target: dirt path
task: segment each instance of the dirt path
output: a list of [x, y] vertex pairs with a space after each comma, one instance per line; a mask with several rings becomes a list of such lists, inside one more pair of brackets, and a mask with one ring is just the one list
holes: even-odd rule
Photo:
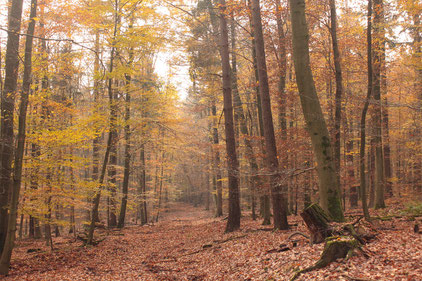
[[[293, 230], [306, 231], [299, 217], [289, 217], [289, 223], [299, 223], [290, 231], [264, 231], [260, 224], [247, 218], [242, 218], [242, 230], [234, 233], [224, 234], [225, 220], [212, 218], [211, 214], [192, 206], [176, 205], [170, 213], [163, 213], [162, 221], [154, 225], [140, 226], [130, 226], [121, 231], [112, 231], [105, 240], [95, 247], [82, 247], [82, 243], [68, 238], [55, 238], [56, 249], [52, 254], [42, 241], [21, 241], [16, 249], [12, 263], [11, 275], [3, 280], [231, 280], [288, 280], [292, 275], [294, 269], [306, 267], [314, 263], [318, 258], [323, 246], [319, 245], [310, 246], [305, 240], [300, 240], [298, 246], [286, 252], [274, 253], [267, 253], [268, 250], [279, 247]], [[417, 235], [409, 231], [410, 225], [396, 223], [396, 229], [382, 233], [381, 238], [367, 246], [373, 254], [368, 260], [362, 257], [354, 257], [346, 263], [339, 261], [324, 269], [304, 275], [297, 280], [388, 280], [422, 280], [422, 235]], [[41, 248], [40, 252], [26, 253], [30, 249]]]

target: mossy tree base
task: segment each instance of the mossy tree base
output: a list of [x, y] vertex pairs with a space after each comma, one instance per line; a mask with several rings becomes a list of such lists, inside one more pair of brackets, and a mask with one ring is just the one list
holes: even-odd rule
[[347, 236], [336, 236], [327, 238], [325, 244], [324, 249], [319, 260], [312, 266], [301, 270], [295, 273], [295, 274], [290, 280], [294, 280], [300, 276], [300, 274], [308, 272], [325, 267], [334, 261], [341, 258], [345, 258], [347, 259], [351, 257], [355, 249], [361, 250], [361, 243], [353, 237]]
[[313, 204], [308, 207], [300, 214], [307, 226], [309, 230], [311, 235], [311, 240], [310, 238], [312, 244], [316, 244], [324, 242], [326, 238], [332, 235], [332, 231], [329, 224], [331, 221], [329, 217], [325, 213], [321, 207], [317, 204]]

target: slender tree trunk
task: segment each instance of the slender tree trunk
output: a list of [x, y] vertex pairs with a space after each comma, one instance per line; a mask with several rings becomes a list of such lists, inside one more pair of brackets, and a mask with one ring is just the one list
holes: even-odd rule
[[373, 0], [374, 22], [374, 39], [372, 43], [373, 45], [373, 94], [375, 102], [374, 105], [374, 118], [375, 134], [374, 138], [375, 150], [375, 166], [376, 170], [375, 191], [375, 207], [376, 209], [385, 207], [384, 196], [385, 186], [384, 163], [382, 132], [382, 115], [381, 96], [382, 64], [382, 59], [385, 55], [385, 43], [384, 20], [384, 13], [383, 0]]
[[359, 197], [358, 192], [358, 186], [356, 186], [355, 179], [354, 152], [353, 154], [354, 148], [354, 127], [352, 122], [348, 123], [345, 119], [345, 123], [347, 127], [347, 140], [345, 145], [346, 149], [345, 154], [346, 154], [345, 159], [346, 163], [349, 188], [349, 199], [351, 208], [356, 208], [358, 205], [358, 201]]
[[[130, 121], [131, 91], [131, 75], [127, 74], [125, 75], [126, 81], [126, 89], [125, 112], [125, 125], [124, 129], [125, 137], [125, 143], [124, 172], [124, 176], [123, 180], [122, 191], [123, 195], [121, 203], [118, 225], [119, 228], [123, 228], [125, 223], [126, 211], [127, 207], [128, 195], [129, 182], [130, 174], [131, 152], [131, 142]], [[134, 52], [132, 47], [129, 52], [129, 59], [128, 66], [131, 70], [133, 62]], [[133, 28], [134, 17], [132, 16], [130, 20], [129, 30], [131, 31]]]
[[5, 62], [5, 77], [3, 90], [1, 94], [1, 122], [0, 136], [1, 140], [0, 153], [0, 238], [0, 252], [3, 252], [4, 247], [8, 230], [8, 206], [11, 190], [9, 189], [12, 185], [12, 165], [14, 150], [14, 109], [17, 86], [19, 62], [19, 44], [20, 38], [18, 34], [21, 28], [21, 21], [23, 0], [10, 0], [9, 3], [11, 4], [8, 17], [8, 35]]
[[214, 159], [213, 163], [214, 167], [214, 172], [215, 174], [213, 180], [213, 185], [216, 190], [216, 217], [220, 217], [223, 216], [222, 199], [222, 180], [220, 164], [220, 154], [218, 146], [219, 144], [219, 137], [217, 125], [217, 119], [216, 106], [214, 100], [212, 105], [213, 125], [213, 130], [212, 135], [213, 133], [214, 153]]
[[95, 226], [96, 220], [94, 219], [98, 217], [98, 216], [100, 200], [101, 196], [102, 185], [103, 185], [106, 172], [110, 154], [111, 146], [113, 139], [112, 133], [110, 130], [109, 134], [105, 153], [100, 176], [98, 180], [98, 189], [96, 192], [93, 202], [92, 213], [87, 240], [86, 244], [90, 245], [93, 243]]
[[[88, 233], [87, 240], [86, 244], [92, 244], [94, 239], [95, 223], [99, 213], [99, 207], [101, 195], [102, 186], [104, 182], [107, 166], [111, 157], [110, 156], [112, 150], [115, 145], [117, 138], [117, 132], [114, 127], [116, 120], [116, 116], [117, 112], [113, 112], [116, 110], [115, 105], [113, 88], [112, 87], [113, 79], [110, 77], [108, 81], [109, 109], [110, 109], [109, 126], [110, 126], [109, 131], [106, 149], [99, 179], [98, 180], [98, 189], [93, 200], [93, 204], [91, 216], [91, 220]], [[114, 59], [116, 46], [115, 47], [119, 21], [119, 11], [118, 6], [119, 0], [115, 0], [115, 17], [112, 47], [111, 49], [110, 58], [109, 73], [113, 72]]]
[[367, 95], [364, 106], [362, 112], [360, 126], [360, 155], [359, 159], [360, 167], [360, 195], [362, 202], [362, 206], [365, 218], [368, 220], [370, 219], [367, 203], [367, 186], [366, 182], [365, 159], [366, 135], [366, 117], [372, 92], [372, 27], [372, 0], [368, 0], [367, 19], [367, 58], [368, 76]]
[[[246, 121], [246, 117], [243, 106], [241, 97], [238, 90], [237, 61], [235, 50], [236, 46], [236, 35], [234, 26], [235, 24], [233, 18], [232, 21], [231, 37], [232, 49], [232, 69], [233, 91], [234, 110], [237, 121], [240, 128], [240, 132], [244, 141], [246, 150], [246, 158], [248, 159], [250, 170], [252, 174], [250, 187], [250, 191], [253, 202], [254, 200], [256, 185], [260, 185], [258, 173], [258, 165], [250, 138], [249, 138], [252, 134], [249, 132]], [[254, 215], [254, 205], [253, 207], [253, 217]]]
[[[113, 137], [111, 144], [109, 164], [108, 171], [108, 181], [110, 185], [109, 187], [111, 196], [109, 196], [110, 210], [109, 214], [108, 227], [117, 227], [116, 204], [116, 199], [115, 201], [117, 185], [116, 184], [116, 178], [117, 174], [116, 170], [117, 162], [117, 150], [118, 136], [117, 119], [118, 111], [117, 96], [116, 89], [113, 89], [113, 79], [114, 78], [110, 77], [108, 83], [110, 114], [109, 125], [111, 134]], [[113, 41], [112, 46], [110, 53], [110, 60], [109, 73], [112, 74], [114, 70], [114, 63], [117, 50], [116, 44], [120, 21], [119, 6], [119, 0], [115, 0], [115, 4], [114, 25]], [[114, 81], [117, 87], [118, 83], [117, 78]]]
[[317, 171], [319, 179], [320, 199], [322, 208], [336, 221], [343, 221], [344, 219], [340, 197], [340, 185], [338, 179], [336, 166], [329, 134], [321, 108], [314, 84], [310, 63], [309, 48], [309, 36], [305, 13], [305, 0], [290, 0], [293, 41], [293, 54], [295, 67], [296, 77], [302, 108], [306, 123], [308, 132], [311, 138], [313, 149], [317, 164]]
[[230, 65], [228, 32], [226, 16], [226, 5], [225, 0], [219, 0], [220, 36], [220, 51], [222, 68], [224, 108], [225, 126], [226, 141], [228, 181], [229, 193], [229, 210], [228, 219], [226, 227], [226, 232], [231, 232], [240, 228], [240, 218], [241, 214], [240, 205], [239, 174], [239, 165], [236, 152], [236, 147], [233, 116], [232, 91], [232, 83]]
[[[160, 174], [159, 183], [158, 198], [157, 211], [156, 215], [155, 222], [158, 222], [159, 216], [161, 210], [162, 204], [162, 194], [163, 184], [164, 172], [165, 154], [164, 148], [162, 148], [161, 162], [160, 169], [161, 169]], [[163, 138], [164, 140], [164, 136], [163, 134]]]
[[[286, 146], [288, 137], [287, 132], [287, 116], [286, 111], [287, 111], [286, 88], [287, 64], [287, 43], [286, 32], [283, 27], [283, 19], [281, 13], [281, 5], [280, 0], [276, 0], [276, 13], [277, 31], [279, 39], [278, 46], [279, 44], [279, 76], [278, 85], [279, 107], [279, 124], [281, 132], [281, 138], [283, 142], [283, 146]], [[280, 165], [283, 171], [289, 169], [289, 163], [288, 154], [285, 150], [281, 154], [281, 161]], [[288, 198], [289, 191], [289, 187], [287, 183], [283, 183], [281, 190], [287, 191], [286, 198]], [[288, 209], [288, 205], [286, 208]]]
[[145, 152], [145, 146], [143, 142], [141, 145], [140, 154], [141, 170], [140, 191], [140, 195], [139, 193], [140, 199], [140, 209], [141, 221], [141, 225], [145, 225], [148, 221], [147, 211], [147, 207], [146, 186], [146, 173]]
[[31, 82], [32, 62], [32, 58], [33, 36], [36, 22], [35, 20], [37, 8], [37, 0], [32, 0], [31, 3], [30, 22], [29, 22], [25, 46], [24, 70], [23, 83], [19, 113], [19, 120], [17, 142], [18, 140], [17, 147], [15, 154], [13, 177], [8, 188], [12, 192], [10, 202], [8, 223], [7, 230], [7, 234], [1, 256], [0, 261], [0, 274], [8, 274], [9, 267], [15, 240], [16, 224], [17, 219], [19, 198], [21, 187], [24, 151], [25, 151], [26, 124], [27, 108], [29, 100], [29, 95]]
[[[96, 54], [94, 62], [94, 87], [93, 91], [94, 99], [94, 114], [100, 114], [99, 104], [100, 96], [100, 81], [99, 77], [100, 64], [99, 60], [100, 50], [100, 36], [98, 28], [95, 34], [95, 50]], [[93, 147], [92, 160], [93, 164], [92, 171], [92, 178], [93, 182], [97, 182], [99, 175], [98, 176], [99, 168], [99, 151], [100, 147], [101, 135], [100, 131], [99, 124], [95, 123], [94, 126], [95, 136], [93, 140]], [[99, 217], [95, 217], [95, 221], [100, 222]], [[88, 219], [90, 219], [89, 211], [88, 213]], [[88, 201], [91, 200], [89, 195]]]
[[260, 5], [259, 0], [252, 0], [252, 18], [254, 29], [254, 34], [256, 50], [260, 94], [261, 98], [262, 114], [264, 126], [264, 133], [266, 148], [265, 158], [267, 171], [271, 174], [269, 179], [271, 188], [271, 194], [273, 206], [274, 226], [275, 229], [288, 229], [287, 216], [287, 201], [285, 197], [287, 190], [279, 185], [279, 177], [277, 151], [275, 140], [273, 121], [272, 117], [270, 96], [267, 73], [264, 41], [261, 18]]
[[[259, 86], [259, 76], [258, 72], [257, 59], [256, 40], [254, 34], [254, 26], [251, 13], [249, 21], [252, 32], [252, 41], [251, 39], [252, 47], [252, 56], [254, 71], [255, 85], [255, 92], [256, 104], [258, 116], [257, 120], [258, 122], [257, 126], [259, 130], [259, 134], [262, 139], [264, 139], [264, 126], [262, 110], [262, 105]], [[270, 196], [269, 198], [268, 192], [263, 186], [257, 185], [260, 189], [259, 193], [260, 195], [260, 214], [263, 219], [262, 225], [270, 225], [271, 223]], [[261, 141], [261, 149], [263, 154], [265, 154], [265, 146], [263, 141]], [[251, 0], [248, 0], [248, 5], [251, 11], [252, 9]], [[261, 185], [263, 183], [260, 181]]]
[[[32, 216], [30, 216], [29, 231], [29, 237], [37, 239], [41, 238], [41, 231], [38, 219]], [[38, 168], [34, 168], [31, 172], [30, 188], [34, 190], [38, 189], [38, 181], [37, 177], [39, 170]], [[39, 159], [40, 155], [40, 148], [38, 144], [32, 143], [31, 148], [31, 162], [33, 163]]]
[[335, 102], [335, 109], [334, 132], [334, 154], [336, 167], [338, 175], [338, 180], [340, 183], [340, 173], [341, 175], [340, 167], [340, 163], [341, 135], [341, 119], [343, 87], [342, 77], [341, 62], [341, 58], [338, 44], [337, 35], [337, 25], [336, 4], [335, 0], [329, 0], [330, 12], [331, 26], [330, 31], [333, 51], [335, 74], [336, 85]]
[[385, 43], [384, 45], [384, 51], [381, 56], [381, 92], [383, 93], [382, 98], [383, 105], [381, 106], [382, 116], [382, 129], [383, 151], [383, 158], [384, 174], [385, 194], [388, 198], [393, 196], [392, 184], [391, 180], [392, 176], [391, 153], [390, 144], [389, 121], [389, 115], [387, 93], [388, 92], [387, 85], [387, 73], [386, 64]]
[[[415, 63], [414, 67], [417, 75], [414, 88], [416, 93], [417, 103], [418, 108], [422, 108], [422, 52], [422, 39], [421, 16], [416, 9], [416, 13], [413, 14], [413, 30], [412, 34], [413, 40], [413, 60]], [[417, 194], [418, 193], [422, 192], [422, 157], [418, 157], [414, 160], [417, 167], [416, 176], [418, 180], [415, 186]], [[422, 137], [422, 125], [419, 121], [416, 131], [420, 141]], [[422, 111], [420, 111], [418, 115], [420, 121], [422, 118]], [[421, 150], [419, 148], [419, 155]]]

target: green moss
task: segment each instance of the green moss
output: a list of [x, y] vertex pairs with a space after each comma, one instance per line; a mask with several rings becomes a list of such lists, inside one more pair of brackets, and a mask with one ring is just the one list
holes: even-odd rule
[[333, 190], [330, 190], [329, 189], [328, 204], [328, 210], [333, 220], [337, 222], [342, 222], [344, 221], [344, 217], [341, 205], [341, 202], [337, 192]]

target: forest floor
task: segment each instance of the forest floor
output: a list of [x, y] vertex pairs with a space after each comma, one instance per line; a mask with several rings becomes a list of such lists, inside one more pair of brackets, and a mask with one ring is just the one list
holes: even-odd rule
[[[54, 238], [55, 249], [52, 253], [43, 241], [27, 240], [19, 241], [14, 253], [10, 275], [2, 280], [289, 280], [296, 269], [310, 266], [317, 261], [323, 248], [322, 244], [311, 246], [305, 238], [300, 238], [296, 248], [289, 244], [290, 250], [282, 252], [270, 251], [279, 248], [293, 231], [308, 232], [299, 216], [289, 216], [289, 223], [293, 225], [290, 231], [272, 231], [269, 226], [262, 226], [259, 221], [254, 221], [248, 217], [243, 217], [241, 230], [233, 233], [224, 234], [226, 220], [212, 217], [211, 213], [188, 205], [174, 205], [169, 212], [165, 213], [162, 221], [153, 225], [139, 226], [129, 226], [121, 231], [110, 231], [104, 241], [93, 247], [83, 247], [82, 242], [70, 237], [63, 237]], [[378, 237], [364, 248], [371, 254], [368, 259], [362, 256], [355, 256], [347, 261], [339, 260], [326, 268], [303, 274], [298, 280], [422, 280], [422, 235], [413, 232], [413, 222], [400, 217], [393, 220], [377, 223]], [[104, 235], [106, 231], [99, 231], [100, 235]], [[36, 248], [36, 252], [27, 251]]]

